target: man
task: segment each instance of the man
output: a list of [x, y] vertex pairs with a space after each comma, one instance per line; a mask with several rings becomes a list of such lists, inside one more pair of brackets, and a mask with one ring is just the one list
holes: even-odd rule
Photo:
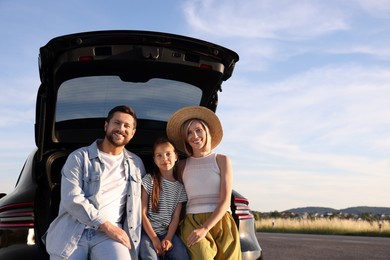
[[137, 118], [135, 112], [127, 106], [117, 106], [110, 111], [104, 125], [105, 136], [103, 140], [98, 139], [88, 147], [83, 147], [70, 154], [62, 170], [61, 193], [61, 200], [58, 217], [52, 222], [48, 230], [46, 240], [46, 247], [51, 259], [105, 259], [137, 259], [141, 230], [141, 180], [145, 172], [144, 165], [139, 157], [125, 149], [125, 145], [129, 143], [136, 131]]

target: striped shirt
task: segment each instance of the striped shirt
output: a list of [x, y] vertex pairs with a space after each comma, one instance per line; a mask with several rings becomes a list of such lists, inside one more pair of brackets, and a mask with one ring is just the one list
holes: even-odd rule
[[183, 184], [178, 181], [171, 181], [161, 178], [161, 187], [158, 212], [157, 213], [152, 210], [151, 199], [153, 187], [153, 182], [151, 174], [146, 174], [142, 180], [142, 185], [145, 189], [148, 195], [148, 206], [147, 215], [150, 222], [154, 230], [157, 235], [163, 235], [167, 233], [169, 226], [171, 222], [172, 216], [176, 208], [178, 203], [187, 201], [187, 196]]

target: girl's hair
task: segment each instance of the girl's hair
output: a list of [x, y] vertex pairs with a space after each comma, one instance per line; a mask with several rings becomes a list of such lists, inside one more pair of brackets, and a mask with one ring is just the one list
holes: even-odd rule
[[[158, 208], [160, 196], [161, 189], [162, 175], [156, 163], [154, 163], [154, 167], [152, 171], [152, 176], [153, 184], [151, 200], [152, 211], [157, 213], [158, 212]], [[155, 142], [153, 148], [153, 157], [155, 156], [154, 153], [158, 146], [162, 144], [168, 144], [172, 146], [175, 153], [176, 154], [177, 154], [176, 149], [172, 142], [171, 142], [165, 137], [159, 137]], [[173, 176], [177, 181], [178, 179], [178, 174], [176, 168], [176, 163], [173, 168]]]
[[192, 147], [188, 144], [187, 139], [188, 134], [188, 130], [190, 126], [194, 121], [198, 121], [203, 127], [206, 133], [206, 147], [211, 147], [211, 138], [209, 128], [207, 124], [203, 120], [199, 119], [189, 119], [183, 123], [180, 130], [181, 140], [183, 142], [183, 146], [185, 150], [185, 152], [188, 156], [192, 156], [193, 155], [193, 151]]

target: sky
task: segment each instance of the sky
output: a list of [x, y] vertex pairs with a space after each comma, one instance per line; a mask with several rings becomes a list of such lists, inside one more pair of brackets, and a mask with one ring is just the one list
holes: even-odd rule
[[0, 0], [0, 47], [1, 51], [0, 70], [0, 192], [9, 193], [14, 187], [25, 160], [35, 146], [34, 131], [36, 93], [40, 83], [38, 71], [38, 50], [52, 38], [66, 34], [88, 31], [119, 29], [157, 31], [184, 35], [215, 43], [236, 51], [240, 57], [232, 77], [225, 83], [219, 97], [218, 115], [224, 128], [224, 139], [215, 151], [229, 156], [233, 166], [233, 188], [248, 199], [252, 210], [267, 212], [309, 206], [329, 207], [339, 209], [356, 206], [371, 206], [390, 207], [390, 0], [223, 0], [108, 1], [96, 0], [75, 0], [61, 1], [39, 0]]

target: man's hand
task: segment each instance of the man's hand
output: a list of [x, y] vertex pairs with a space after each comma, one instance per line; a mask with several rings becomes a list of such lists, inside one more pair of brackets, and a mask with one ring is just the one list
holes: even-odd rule
[[105, 234], [114, 240], [119, 242], [125, 246], [129, 249], [131, 249], [131, 245], [130, 240], [128, 236], [124, 230], [114, 225], [108, 221], [107, 221], [99, 226], [99, 230], [103, 231]]

